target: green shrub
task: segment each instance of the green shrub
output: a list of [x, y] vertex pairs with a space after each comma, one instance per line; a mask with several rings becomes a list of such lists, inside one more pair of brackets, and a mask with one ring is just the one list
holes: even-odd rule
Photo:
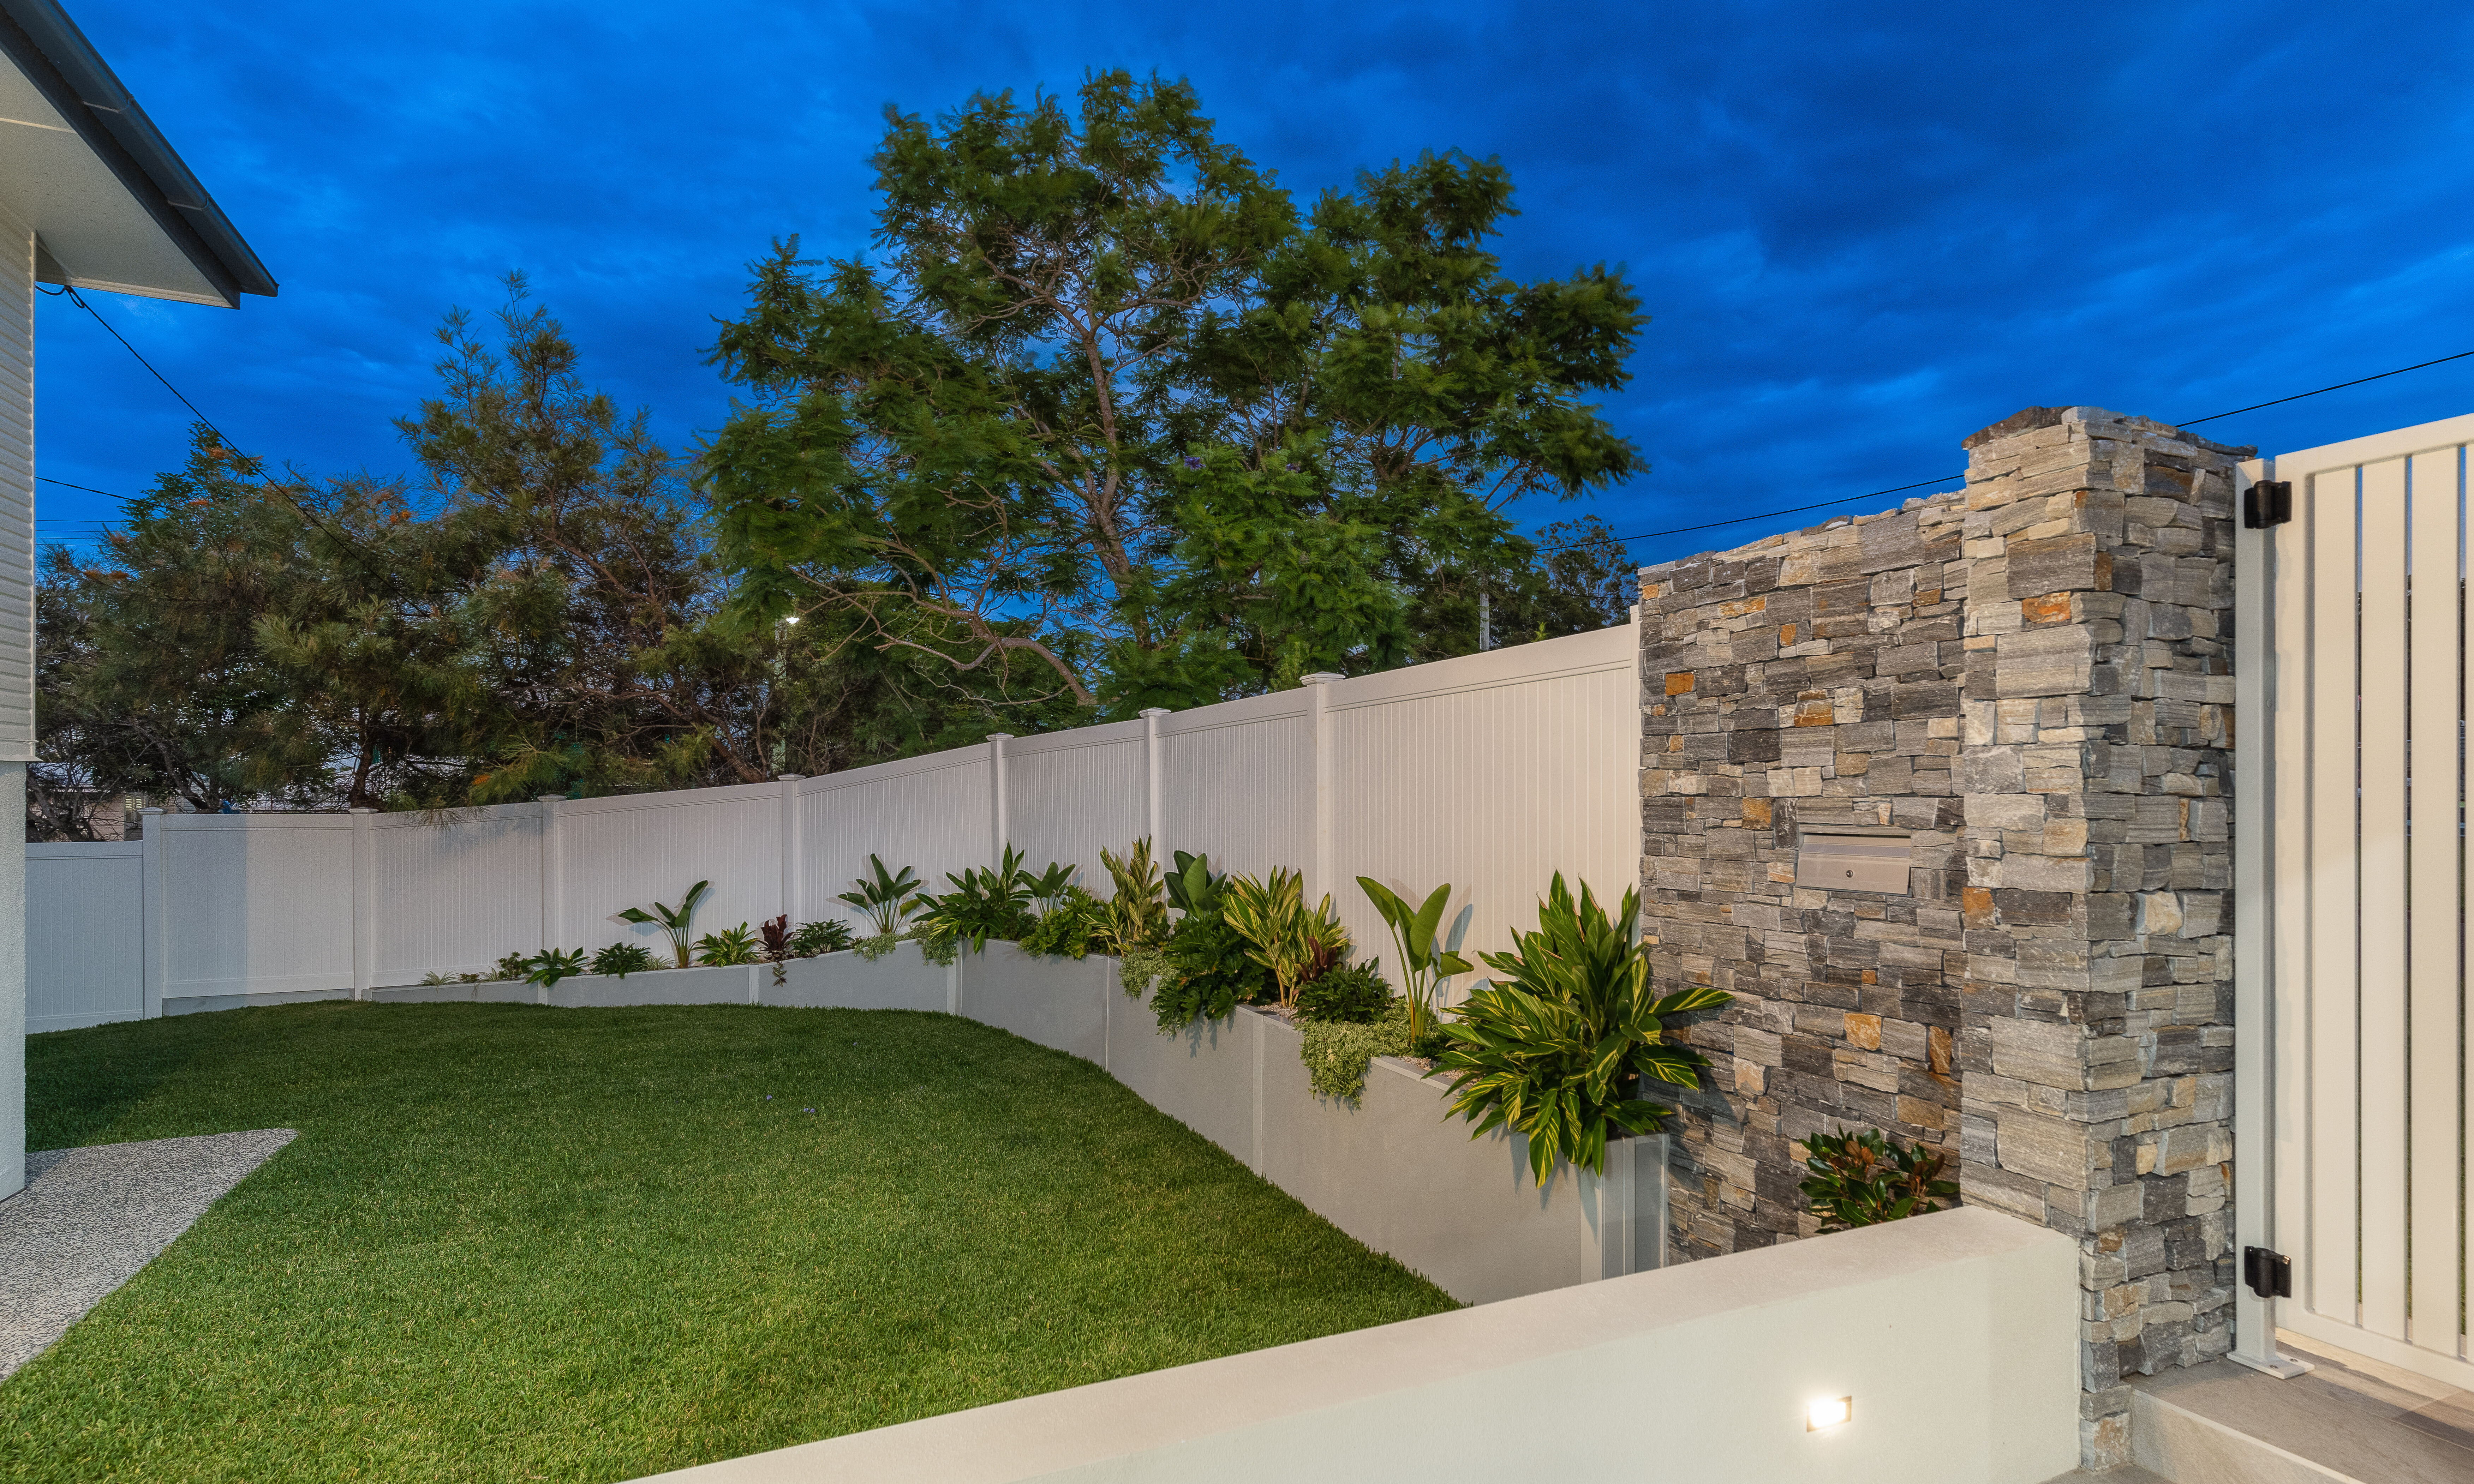
[[760, 951], [758, 943], [748, 924], [743, 922], [736, 927], [705, 935], [696, 941], [697, 964], [706, 967], [736, 967], [753, 964], [759, 961]]
[[1305, 902], [1302, 874], [1275, 867], [1264, 880], [1242, 874], [1228, 879], [1223, 893], [1223, 917], [1245, 939], [1249, 954], [1273, 973], [1282, 1008], [1293, 1008], [1299, 989], [1345, 958], [1350, 942], [1337, 919], [1328, 893], [1312, 908]]
[[918, 890], [919, 884], [909, 866], [896, 874], [888, 873], [879, 857], [873, 854], [868, 857], [872, 874], [854, 879], [854, 890], [837, 895], [837, 899], [860, 908], [868, 916], [879, 937], [896, 934], [905, 919], [925, 899]]
[[1307, 1068], [1313, 1091], [1355, 1106], [1360, 1101], [1371, 1060], [1378, 1055], [1404, 1056], [1410, 1052], [1410, 1010], [1405, 999], [1392, 998], [1387, 1008], [1371, 1021], [1308, 1020], [1301, 1022], [1300, 1057]]
[[657, 902], [649, 908], [628, 908], [617, 915], [623, 922], [660, 925], [670, 942], [678, 969], [690, 967], [691, 928], [694, 911], [710, 890], [710, 882], [699, 880], [686, 892], [678, 908], [673, 909]]
[[[903, 936], [919, 944], [923, 959], [928, 963], [950, 968], [958, 962], [961, 942], [960, 938], [925, 929], [915, 929]], [[889, 949], [896, 939], [890, 941], [875, 957]]]
[[554, 986], [561, 978], [583, 974], [586, 970], [586, 954], [580, 949], [562, 951], [545, 949], [526, 960], [525, 982], [545, 987]]
[[1447, 943], [1442, 936], [1442, 924], [1452, 888], [1448, 883], [1440, 886], [1417, 906], [1373, 878], [1360, 875], [1356, 881], [1384, 919], [1395, 945], [1402, 973], [1402, 987], [1409, 1008], [1412, 1041], [1422, 1044], [1434, 1043], [1439, 1030], [1434, 1005], [1441, 987], [1448, 978], [1472, 968], [1457, 951], [1467, 930], [1473, 909], [1465, 906], [1453, 923]]
[[1627, 892], [1612, 921], [1585, 883], [1577, 903], [1559, 872], [1540, 911], [1538, 931], [1516, 935], [1516, 952], [1482, 956], [1503, 980], [1482, 987], [1455, 1010], [1450, 1044], [1438, 1064], [1454, 1074], [1452, 1111], [1476, 1124], [1472, 1137], [1505, 1126], [1527, 1137], [1532, 1174], [1542, 1185], [1558, 1157], [1597, 1174], [1604, 1170], [1606, 1142], [1613, 1133], [1647, 1134], [1661, 1127], [1673, 1109], [1633, 1095], [1642, 1078], [1693, 1087], [1708, 1062], [1699, 1052], [1667, 1040], [1662, 1017], [1724, 1004], [1732, 997], [1709, 987], [1691, 987], [1661, 999], [1651, 996], [1648, 956], [1637, 942], [1637, 892]]
[[[1270, 970], [1249, 955], [1247, 940], [1224, 920], [1226, 877], [1211, 873], [1207, 858], [1180, 851], [1176, 853], [1176, 870], [1166, 882], [1170, 899], [1183, 914], [1170, 933], [1161, 952], [1167, 968], [1152, 1006], [1161, 1034], [1174, 1035], [1198, 1018], [1219, 1019], [1230, 1016], [1238, 1003], [1257, 1003], [1276, 993]], [[1125, 975], [1126, 992], [1139, 996], [1148, 979]]]
[[530, 960], [526, 955], [511, 953], [502, 957], [497, 962], [486, 982], [523, 982], [531, 971]]
[[1129, 996], [1139, 997], [1154, 979], [1172, 974], [1175, 969], [1161, 947], [1152, 945], [1137, 945], [1121, 949], [1120, 983]]
[[1807, 1165], [1814, 1174], [1800, 1185], [1822, 1223], [1821, 1232], [1833, 1233], [1946, 1209], [1960, 1191], [1957, 1183], [1937, 1178], [1945, 1166], [1945, 1155], [1921, 1144], [1904, 1146], [1879, 1129], [1856, 1135], [1842, 1126], [1836, 1136], [1816, 1134], [1807, 1138]]
[[1106, 946], [1121, 956], [1157, 947], [1165, 942], [1170, 925], [1160, 872], [1152, 860], [1149, 837], [1135, 841], [1126, 855], [1121, 858], [1103, 849], [1100, 858], [1112, 878], [1113, 892], [1107, 905]]
[[1335, 967], [1299, 988], [1296, 1007], [1300, 1020], [1372, 1024], [1385, 1017], [1394, 1000], [1391, 988], [1381, 976], [1379, 959], [1369, 964]]
[[1080, 960], [1096, 947], [1105, 950], [1109, 926], [1108, 906], [1085, 889], [1069, 884], [1055, 906], [1041, 914], [1019, 941], [1027, 952]]
[[859, 939], [853, 945], [854, 950], [861, 959], [871, 962], [882, 958], [895, 949], [907, 938], [903, 933], [885, 932]]
[[969, 945], [976, 952], [989, 940], [1018, 941], [1033, 927], [1033, 888], [1046, 878], [1034, 878], [1024, 870], [1021, 851], [1007, 847], [997, 868], [976, 868], [946, 875], [954, 890], [920, 898], [926, 905], [916, 924], [922, 937], [951, 938]]
[[593, 974], [623, 978], [629, 973], [653, 969], [654, 961], [648, 950], [639, 944], [622, 942], [607, 945], [593, 956], [590, 967]]
[[788, 936], [788, 952], [795, 957], [813, 957], [827, 953], [845, 950], [853, 946], [854, 935], [849, 925], [837, 919], [801, 923]]

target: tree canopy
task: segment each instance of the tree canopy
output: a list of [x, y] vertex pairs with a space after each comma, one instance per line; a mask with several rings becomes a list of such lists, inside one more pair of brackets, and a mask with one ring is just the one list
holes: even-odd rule
[[1633, 579], [1621, 542], [1586, 514], [1523, 537], [1520, 521], [1642, 467], [1589, 399], [1618, 387], [1642, 314], [1621, 274], [1600, 265], [1533, 283], [1509, 275], [1489, 245], [1514, 211], [1503, 167], [1450, 153], [1372, 170], [1300, 210], [1269, 173], [1219, 139], [1188, 85], [1104, 72], [1068, 98], [982, 96], [935, 120], [888, 111], [871, 255], [810, 262], [789, 237], [753, 266], [745, 312], [720, 324], [710, 357], [744, 400], [684, 460], [585, 379], [576, 347], [515, 275], [494, 323], [452, 311], [439, 329], [438, 392], [397, 422], [415, 465], [405, 477], [318, 476], [243, 457], [201, 425], [184, 467], [161, 475], [90, 550], [46, 549], [37, 597], [38, 754], [28, 805], [35, 838], [87, 838], [95, 802], [134, 791], [182, 807], [438, 807], [821, 773], [980, 738], [1255, 693], [1322, 670], [1360, 673], [1479, 649], [1526, 641], [1621, 622]]
[[808, 262], [792, 238], [756, 266], [746, 313], [722, 328], [714, 358], [752, 396], [708, 443], [699, 469], [744, 614], [839, 612], [874, 644], [933, 658], [956, 685], [1130, 711], [1202, 704], [1286, 683], [1312, 670], [1372, 670], [1452, 651], [1448, 638], [1415, 627], [1449, 591], [1501, 583], [1510, 597], [1538, 558], [1506, 508], [1539, 492], [1570, 497], [1637, 472], [1639, 457], [1585, 398], [1621, 386], [1640, 306], [1620, 275], [1600, 265], [1553, 281], [1519, 282], [1486, 245], [1514, 211], [1502, 166], [1448, 154], [1371, 171], [1300, 213], [1272, 177], [1217, 138], [1189, 84], [1095, 74], [1075, 98], [982, 96], [934, 123], [893, 110], [878, 155], [877, 261]]

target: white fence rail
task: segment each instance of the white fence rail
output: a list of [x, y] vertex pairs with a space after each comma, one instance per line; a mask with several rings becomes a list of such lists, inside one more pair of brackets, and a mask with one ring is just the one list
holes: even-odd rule
[[295, 998], [358, 995], [548, 947], [592, 949], [650, 931], [615, 922], [614, 914], [713, 881], [698, 927], [854, 915], [836, 899], [874, 854], [934, 886], [1014, 845], [1036, 866], [1064, 860], [1105, 896], [1100, 852], [1150, 835], [1157, 852], [1203, 850], [1220, 869], [1303, 868], [1312, 893], [1329, 892], [1364, 954], [1384, 952], [1389, 939], [1353, 878], [1363, 874], [1419, 893], [1446, 880], [1474, 911], [1470, 947], [1503, 948], [1558, 870], [1614, 897], [1637, 876], [1638, 706], [1637, 630], [1631, 625], [1174, 713], [973, 747], [817, 778], [722, 788], [496, 806], [454, 814], [149, 815], [143, 845], [30, 847], [31, 1030]]

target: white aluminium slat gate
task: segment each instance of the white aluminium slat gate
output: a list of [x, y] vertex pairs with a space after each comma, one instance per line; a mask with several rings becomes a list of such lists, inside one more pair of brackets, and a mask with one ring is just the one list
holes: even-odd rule
[[2237, 1359], [2271, 1360], [2273, 1326], [2472, 1389], [2467, 1345], [2466, 1131], [2465, 601], [2467, 417], [2253, 462], [2243, 473], [2291, 490], [2292, 519], [2237, 538], [2238, 809], [2237, 958], [2237, 1248], [2265, 1247], [2292, 1260], [2292, 1295], [2268, 1304], [2241, 1289]]

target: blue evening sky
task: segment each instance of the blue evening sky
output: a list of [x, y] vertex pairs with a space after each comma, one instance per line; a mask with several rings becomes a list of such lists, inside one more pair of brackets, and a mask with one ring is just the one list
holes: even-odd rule
[[[1625, 265], [1654, 316], [1609, 414], [1650, 459], [1650, 473], [1588, 504], [1626, 534], [1767, 511], [1956, 472], [1962, 436], [2026, 404], [2081, 402], [2181, 420], [2474, 347], [2474, 8], [2310, 4], [1310, 6], [993, 5], [303, 4], [293, 0], [71, 0], [72, 13], [252, 242], [283, 288], [234, 312], [90, 295], [102, 311], [243, 448], [317, 472], [402, 470], [410, 462], [390, 422], [430, 391], [439, 313], [497, 303], [497, 276], [520, 267], [581, 344], [587, 371], [683, 449], [724, 416], [729, 394], [700, 357], [771, 237], [798, 232], [813, 256], [863, 250], [881, 110], [942, 111], [978, 90], [1070, 90], [1088, 67], [1120, 66], [1191, 78], [1224, 134], [1302, 197], [1422, 148], [1501, 156], [1520, 193], [1499, 251], [1524, 275], [1561, 275], [1599, 259]], [[65, 299], [39, 310], [41, 473], [130, 494], [182, 458], [188, 414]], [[2205, 426], [2204, 433], [2274, 452], [2474, 410], [2473, 359]], [[1645, 562], [1827, 518], [1827, 513], [1635, 542]], [[109, 500], [44, 484], [43, 535], [72, 540], [111, 512]]]

